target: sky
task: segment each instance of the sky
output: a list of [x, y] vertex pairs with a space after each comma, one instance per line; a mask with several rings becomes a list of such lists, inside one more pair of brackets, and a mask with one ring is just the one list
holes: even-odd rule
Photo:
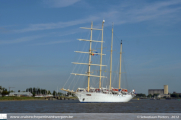
[[[104, 87], [109, 86], [109, 69], [110, 61], [111, 33], [112, 25], [114, 29], [113, 56], [113, 70], [112, 85], [114, 88], [118, 87], [118, 78], [120, 41], [123, 40], [122, 69], [122, 80], [121, 87], [130, 90], [135, 89], [136, 93], [141, 93], [148, 94], [148, 89], [163, 89], [163, 85], [167, 85], [170, 93], [174, 91], [181, 93], [181, 54], [180, 56], [181, 48], [181, 1], [177, 0], [172, 1], [168, 0], [161, 1], [153, 0], [129, 0], [116, 0], [112, 1], [108, 0], [60, 0], [23, 0], [15, 1], [1, 0], [0, 5], [0, 85], [6, 88], [13, 87], [12, 90], [16, 91], [20, 90], [24, 92], [26, 88], [35, 87], [44, 88], [51, 91], [59, 89], [63, 87], [76, 90], [79, 87], [87, 87], [87, 78], [78, 76], [71, 75], [70, 73], [83, 73], [87, 72], [87, 66], [83, 65], [74, 65], [70, 62], [88, 62], [88, 54], [75, 53], [74, 51], [89, 51], [89, 42], [81, 42], [76, 39], [90, 39], [90, 30], [80, 29], [80, 27], [90, 27], [92, 21], [94, 28], [102, 28], [102, 20], [105, 20], [104, 27], [104, 45], [103, 53], [106, 54], [103, 58], [103, 64], [108, 66], [103, 68], [103, 75], [108, 77], [102, 80]], [[101, 40], [101, 31], [93, 31], [93, 40]], [[91, 87], [98, 87], [98, 78], [91, 78]], [[99, 56], [92, 56], [92, 63], [99, 64], [100, 55]], [[100, 43], [93, 43], [93, 49], [100, 53]], [[91, 67], [92, 74], [98, 74], [99, 67]]]

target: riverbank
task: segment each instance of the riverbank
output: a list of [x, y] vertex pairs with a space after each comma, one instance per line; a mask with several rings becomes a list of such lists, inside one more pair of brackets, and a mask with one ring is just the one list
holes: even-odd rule
[[[0, 97], [0, 102], [3, 101], [22, 101], [35, 100], [52, 100], [44, 97], [23, 97], [9, 96], [3, 96], [5, 97]], [[75, 100], [78, 98], [74, 97], [68, 97], [60, 96], [62, 97], [57, 97], [57, 101], [58, 100]], [[56, 99], [56, 98], [51, 99], [54, 100]]]
[[0, 101], [15, 101], [28, 100], [45, 100], [45, 98], [41, 98], [29, 97], [23, 97], [9, 96], [3, 96], [5, 97], [0, 97]]

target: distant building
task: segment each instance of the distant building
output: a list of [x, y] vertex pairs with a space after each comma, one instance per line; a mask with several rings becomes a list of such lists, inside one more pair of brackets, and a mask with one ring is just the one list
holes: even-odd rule
[[168, 85], [164, 85], [164, 94], [168, 94]]
[[148, 91], [148, 95], [151, 94], [151, 95], [158, 94], [159, 94], [159, 97], [170, 97], [170, 94], [168, 92], [168, 85], [164, 85], [164, 89], [149, 89]]
[[11, 96], [26, 96], [30, 97], [34, 95], [33, 94], [29, 92], [12, 92], [8, 95]]
[[164, 89], [149, 89], [148, 92], [148, 94], [152, 94], [150, 95], [157, 94], [164, 94]]

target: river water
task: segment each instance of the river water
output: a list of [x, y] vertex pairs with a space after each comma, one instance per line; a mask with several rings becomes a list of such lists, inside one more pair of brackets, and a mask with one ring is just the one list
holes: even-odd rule
[[79, 103], [79, 101], [75, 100], [40, 100], [36, 101], [1, 101], [0, 104], [0, 113], [181, 113], [181, 100], [131, 100], [130, 102], [124, 103]]

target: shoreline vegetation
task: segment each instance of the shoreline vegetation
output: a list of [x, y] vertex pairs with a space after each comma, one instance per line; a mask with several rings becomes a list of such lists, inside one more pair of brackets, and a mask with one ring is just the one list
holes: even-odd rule
[[0, 101], [10, 101], [23, 100], [45, 100], [45, 98], [41, 98], [29, 97], [21, 97], [11, 96], [13, 97], [9, 96], [3, 96], [5, 97], [0, 97]]
[[[43, 97], [24, 97], [10, 96], [3, 96], [5, 97], [0, 97], [0, 102], [3, 101], [20, 101], [33, 100], [49, 100], [49, 98]], [[75, 100], [78, 98], [74, 97], [70, 97], [62, 96], [58, 98], [63, 98], [65, 100], [72, 100], [70, 99]]]
[[175, 100], [181, 100], [181, 97], [175, 98], [176, 97], [164, 98], [145, 98], [137, 97], [132, 98], [135, 100], [147, 99], [147, 100], [151, 99], [162, 100], [169, 100], [167, 99], [172, 100], [170, 99]]

